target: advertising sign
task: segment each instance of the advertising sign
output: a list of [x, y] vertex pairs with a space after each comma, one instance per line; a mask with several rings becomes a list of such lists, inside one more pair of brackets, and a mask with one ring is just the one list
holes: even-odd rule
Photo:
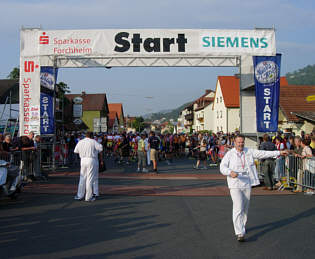
[[256, 107], [257, 129], [258, 132], [273, 132], [277, 131], [278, 127], [279, 100], [280, 92], [280, 73], [281, 55], [277, 54], [276, 56], [262, 57], [253, 56], [254, 68], [254, 74], [256, 97]]
[[40, 98], [40, 76], [39, 57], [35, 57], [23, 58], [21, 56], [20, 65], [20, 108], [19, 106], [20, 114], [20, 128], [19, 136], [28, 135], [32, 131], [36, 134], [40, 134], [40, 116], [39, 112]]
[[[242, 30], [188, 29], [105, 29], [103, 30], [37, 30], [37, 33], [38, 55], [43, 56], [81, 56], [106, 57], [122, 56], [129, 57], [154, 56], [191, 55], [201, 56], [210, 55], [216, 56], [221, 55], [243, 55], [243, 54], [260, 56], [275, 55], [276, 51], [275, 35], [275, 31], [270, 29]], [[28, 48], [23, 48], [20, 55], [27, 56], [34, 51]], [[32, 39], [25, 37], [21, 40], [28, 44], [34, 45], [34, 42], [26, 42]]]
[[[40, 80], [42, 76], [43, 86], [52, 88], [53, 79], [49, 73], [40, 75], [40, 66], [77, 67], [103, 67], [110, 63], [113, 66], [207, 66], [211, 67], [224, 66], [238, 66], [238, 57], [243, 56], [276, 56], [275, 29], [235, 30], [195, 29], [110, 29], [88, 30], [56, 30], [28, 29], [22, 28], [20, 37], [20, 135], [27, 135], [31, 130], [40, 135]], [[82, 117], [82, 104], [74, 104], [73, 108], [76, 112], [76, 117]], [[194, 59], [193, 63], [187, 59]], [[138, 63], [132, 62], [138, 59]]]
[[82, 104], [73, 104], [73, 116], [74, 118], [78, 118], [82, 117], [83, 111]]
[[40, 129], [40, 133], [43, 134], [54, 134], [54, 123], [53, 100], [53, 96], [49, 94], [43, 93], [41, 93], [40, 104], [40, 125], [41, 125]]

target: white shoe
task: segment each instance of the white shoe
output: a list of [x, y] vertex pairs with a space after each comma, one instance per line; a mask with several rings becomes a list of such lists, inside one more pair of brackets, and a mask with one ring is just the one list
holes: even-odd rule
[[10, 187], [9, 191], [12, 192], [16, 191], [16, 185], [15, 187], [14, 185]]
[[83, 199], [84, 198], [81, 198], [76, 195], [74, 198], [74, 200], [79, 200], [79, 201]]
[[137, 172], [140, 172], [140, 168], [137, 168]]
[[97, 199], [94, 197], [93, 197], [88, 200], [84, 200], [87, 202], [93, 202]]
[[148, 173], [148, 169], [144, 168], [143, 168], [142, 172], [144, 173]]

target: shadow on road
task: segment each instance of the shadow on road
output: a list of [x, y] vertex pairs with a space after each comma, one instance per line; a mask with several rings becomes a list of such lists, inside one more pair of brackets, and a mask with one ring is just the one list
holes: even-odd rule
[[[14, 216], [6, 216], [3, 213], [0, 217], [1, 222], [0, 231], [0, 250], [1, 258], [10, 258], [22, 256], [43, 256], [52, 253], [58, 253], [73, 249], [81, 248], [88, 245], [103, 244], [107, 241], [128, 237], [135, 235], [140, 231], [153, 230], [170, 226], [170, 224], [158, 223], [157, 214], [138, 216], [133, 215], [143, 203], [153, 203], [153, 200], [122, 202], [112, 196], [109, 202], [105, 200], [95, 203], [89, 203], [73, 201], [64, 203], [64, 198], [55, 196], [50, 198], [49, 195], [42, 197], [33, 195], [34, 200], [29, 200], [21, 204], [12, 205], [2, 210], [7, 213], [8, 211], [12, 210]], [[103, 258], [112, 254], [121, 254], [151, 246], [155, 246], [157, 244], [151, 244], [143, 247], [139, 246], [106, 253]], [[111, 247], [104, 247], [103, 251], [110, 251]], [[101, 257], [101, 254], [97, 254], [96, 257]], [[115, 213], [118, 209], [121, 213]]]
[[252, 231], [260, 229], [264, 229], [254, 235], [248, 237], [247, 241], [252, 242], [250, 241], [255, 241], [260, 237], [261, 237], [267, 233], [283, 227], [291, 224], [304, 218], [307, 218], [315, 215], [315, 207], [308, 209], [294, 216], [290, 217], [284, 219], [269, 223], [260, 225], [253, 227], [247, 229], [248, 232], [252, 232]]

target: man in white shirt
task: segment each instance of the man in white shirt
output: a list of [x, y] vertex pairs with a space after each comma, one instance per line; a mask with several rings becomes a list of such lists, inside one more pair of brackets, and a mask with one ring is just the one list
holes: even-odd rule
[[[99, 164], [98, 155], [103, 149], [102, 145], [97, 142], [97, 141], [93, 139], [93, 132], [88, 132], [83, 140], [79, 141], [74, 150], [74, 153], [78, 153], [80, 157], [81, 161], [80, 178], [77, 195], [75, 197], [76, 200], [82, 200], [85, 193], [85, 201], [94, 201], [96, 197], [93, 197], [93, 190], [94, 194], [98, 195], [98, 176]], [[102, 159], [100, 159], [100, 160], [102, 164]]]
[[287, 155], [288, 151], [266, 151], [244, 148], [245, 137], [239, 134], [235, 139], [234, 148], [226, 153], [221, 162], [220, 166], [220, 170], [222, 174], [227, 176], [228, 185], [233, 203], [233, 222], [235, 233], [237, 237], [237, 240], [241, 242], [245, 240], [244, 237], [246, 232], [245, 227], [247, 220], [248, 210], [250, 201], [251, 187], [260, 184], [255, 164], [253, 159], [264, 159], [273, 157], [274, 158], [280, 155]]

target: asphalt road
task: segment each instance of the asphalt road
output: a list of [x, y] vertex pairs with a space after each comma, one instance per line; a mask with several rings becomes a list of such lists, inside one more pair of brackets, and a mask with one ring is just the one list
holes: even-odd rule
[[[231, 219], [232, 213], [232, 203], [230, 197], [226, 196], [218, 197], [185, 197], [101, 196], [97, 201], [90, 203], [74, 201], [72, 195], [66, 194], [45, 194], [23, 193], [17, 201], [0, 200], [0, 258], [139, 258], [273, 258], [313, 258], [315, 253], [315, 196], [294, 195], [252, 196], [248, 225], [247, 243], [238, 243], [235, 238]], [[117, 185], [137, 185], [137, 181], [115, 180], [106, 180], [102, 179], [101, 183]], [[178, 185], [183, 183], [170, 180], [163, 180], [163, 184]], [[49, 181], [63, 182], [61, 176]], [[199, 184], [195, 181], [185, 180], [185, 184]], [[147, 180], [146, 184], [154, 184], [154, 180]], [[65, 177], [64, 182], [71, 181], [70, 177]], [[215, 182], [220, 185], [224, 184], [224, 180]], [[209, 184], [204, 181], [198, 181], [203, 185]], [[179, 163], [179, 167], [185, 167], [184, 163]]]

